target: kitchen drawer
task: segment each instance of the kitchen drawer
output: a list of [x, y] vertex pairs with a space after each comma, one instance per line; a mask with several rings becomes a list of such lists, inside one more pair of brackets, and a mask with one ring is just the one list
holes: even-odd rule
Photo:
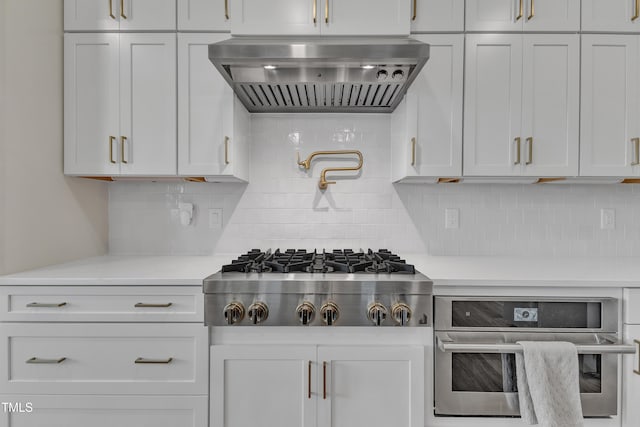
[[10, 287], [0, 287], [0, 321], [12, 321], [27, 322], [32, 321], [63, 322], [82, 322], [86, 321], [105, 322], [192, 322], [203, 323], [203, 296], [200, 287], [177, 286], [173, 287], [151, 286], [116, 286], [104, 287], [82, 286], [14, 286]]
[[624, 290], [624, 306], [623, 310], [624, 314], [624, 324], [640, 324], [640, 288], [629, 288]]
[[115, 427], [206, 427], [208, 407], [206, 396], [100, 396], [53, 396], [29, 395], [17, 397], [13, 395], [0, 395], [1, 402], [22, 403], [23, 410], [27, 403], [31, 403], [32, 412], [18, 412], [0, 411], [0, 427]]
[[169, 324], [0, 324], [0, 338], [3, 343], [0, 349], [0, 388], [9, 393], [99, 394], [206, 394], [208, 382], [208, 330], [203, 325]]

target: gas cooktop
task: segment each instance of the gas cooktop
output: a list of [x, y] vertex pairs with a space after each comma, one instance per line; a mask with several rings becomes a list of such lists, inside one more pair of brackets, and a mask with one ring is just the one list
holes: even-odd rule
[[230, 264], [222, 266], [221, 272], [268, 273], [292, 273], [296, 272], [313, 273], [382, 273], [416, 274], [414, 266], [407, 263], [397, 255], [386, 249], [359, 251], [355, 251], [351, 249], [335, 249], [330, 252], [324, 250], [309, 252], [304, 249], [288, 249], [283, 252], [279, 249], [263, 251], [259, 249], [253, 249], [245, 254], [240, 256]]
[[203, 291], [205, 295], [205, 324], [211, 326], [235, 325], [240, 326], [260, 325], [273, 326], [428, 326], [431, 322], [431, 302], [432, 282], [399, 256], [386, 249], [357, 251], [348, 249], [307, 251], [302, 249], [266, 250], [253, 249], [222, 267], [220, 271], [206, 278], [203, 283]]

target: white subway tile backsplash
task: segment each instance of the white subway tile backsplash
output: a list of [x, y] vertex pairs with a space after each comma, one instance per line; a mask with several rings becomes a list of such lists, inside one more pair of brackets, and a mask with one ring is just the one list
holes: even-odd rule
[[[218, 252], [241, 252], [255, 247], [288, 248], [386, 247], [399, 253], [426, 252], [432, 255], [512, 255], [598, 256], [640, 255], [640, 185], [543, 185], [455, 184], [433, 185], [391, 184], [389, 115], [308, 115], [254, 115], [251, 176], [249, 184], [114, 182], [109, 189], [110, 252], [114, 254], [154, 254], [203, 255]], [[295, 161], [296, 150], [305, 158], [314, 150], [357, 149], [364, 153], [364, 166], [360, 174], [351, 172], [329, 173], [328, 179], [338, 181], [324, 193], [317, 188], [321, 170], [337, 162], [326, 158], [314, 161], [311, 171], [300, 170]], [[182, 226], [175, 214], [179, 202], [193, 203], [195, 207], [194, 221], [187, 227]], [[616, 229], [600, 230], [600, 211], [603, 207], [616, 211]], [[459, 229], [445, 229], [444, 209], [459, 209]], [[223, 209], [222, 229], [209, 228], [209, 208]], [[354, 164], [351, 160], [339, 160], [338, 165]]]

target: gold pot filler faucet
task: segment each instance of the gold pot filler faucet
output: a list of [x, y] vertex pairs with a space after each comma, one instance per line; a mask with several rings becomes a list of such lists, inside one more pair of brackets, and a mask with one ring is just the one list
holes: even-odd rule
[[327, 181], [326, 177], [326, 173], [332, 171], [359, 171], [363, 165], [363, 156], [361, 152], [357, 150], [336, 150], [334, 151], [317, 151], [310, 154], [306, 160], [301, 161], [299, 152], [297, 152], [297, 164], [306, 170], [310, 169], [313, 158], [317, 156], [332, 155], [345, 155], [354, 154], [358, 156], [359, 162], [357, 166], [351, 167], [340, 167], [326, 168], [321, 171], [319, 186], [320, 190], [326, 190], [329, 184], [336, 184], [336, 181]]

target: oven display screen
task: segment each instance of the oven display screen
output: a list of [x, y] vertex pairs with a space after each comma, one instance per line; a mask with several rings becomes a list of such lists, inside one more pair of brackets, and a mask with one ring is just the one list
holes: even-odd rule
[[601, 302], [561, 302], [513, 301], [476, 301], [452, 301], [452, 327], [458, 327], [471, 328], [475, 327], [482, 328], [515, 328], [519, 327], [530, 328], [547, 328], [597, 329], [601, 327]]

